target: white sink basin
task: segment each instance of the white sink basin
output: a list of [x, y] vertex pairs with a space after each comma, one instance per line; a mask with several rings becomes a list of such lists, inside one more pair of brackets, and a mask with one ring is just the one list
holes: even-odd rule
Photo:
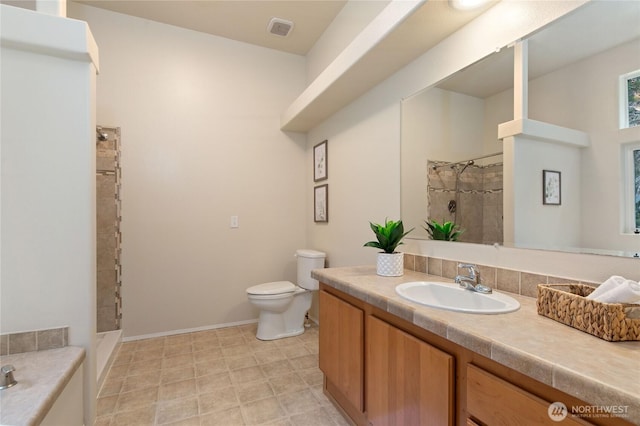
[[419, 281], [401, 284], [396, 287], [396, 292], [402, 297], [413, 302], [432, 307], [460, 312], [483, 314], [496, 314], [512, 312], [518, 310], [520, 306], [519, 302], [511, 297], [501, 293], [482, 294], [462, 288], [455, 284], [436, 282]]

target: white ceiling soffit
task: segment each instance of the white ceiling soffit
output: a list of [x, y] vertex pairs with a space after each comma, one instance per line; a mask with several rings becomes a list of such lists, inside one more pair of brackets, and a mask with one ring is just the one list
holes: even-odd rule
[[[346, 0], [274, 0], [113, 0], [75, 0], [80, 3], [146, 19], [265, 47], [300, 55], [306, 55], [346, 3]], [[294, 28], [288, 36], [284, 37], [271, 34], [267, 31], [268, 23], [275, 17], [294, 22]]]
[[[536, 78], [611, 48], [640, 37], [640, 1], [594, 1], [588, 3], [569, 14], [551, 23], [528, 38], [529, 63], [529, 79]], [[502, 49], [500, 53], [494, 54], [456, 74], [438, 85], [440, 88], [484, 99], [513, 87], [513, 49]]]
[[[374, 45], [369, 49], [360, 49], [352, 59], [352, 63], [345, 67], [340, 55], [292, 104], [281, 117], [281, 129], [287, 131], [306, 132], [397, 71], [494, 5], [495, 0], [481, 8], [470, 11], [461, 11], [451, 8], [448, 1], [429, 0], [420, 6], [419, 2], [392, 2], [381, 13], [379, 17], [393, 7], [405, 7], [406, 15], [380, 39], [370, 41]], [[373, 21], [360, 35], [366, 35], [367, 31], [374, 33], [380, 23]], [[358, 43], [358, 37], [345, 50], [342, 55], [351, 47]], [[415, 11], [408, 6], [409, 3], [419, 6]]]

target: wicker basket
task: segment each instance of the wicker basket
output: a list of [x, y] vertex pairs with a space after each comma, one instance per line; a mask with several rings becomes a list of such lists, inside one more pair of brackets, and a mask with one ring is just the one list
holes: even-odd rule
[[608, 341], [633, 341], [640, 340], [640, 305], [634, 304], [615, 304], [599, 302], [585, 298], [596, 288], [591, 286], [580, 284], [538, 284], [537, 313]]

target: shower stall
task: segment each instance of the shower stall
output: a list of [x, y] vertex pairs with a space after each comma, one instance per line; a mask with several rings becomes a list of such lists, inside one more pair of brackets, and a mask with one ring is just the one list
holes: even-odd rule
[[120, 230], [121, 212], [120, 197], [121, 179], [120, 156], [120, 128], [97, 126], [96, 131], [96, 183], [97, 281], [97, 378], [100, 385], [106, 374], [110, 358], [114, 354], [121, 339], [121, 273], [120, 254], [121, 234]]
[[488, 244], [503, 243], [503, 172], [502, 153], [495, 153], [459, 162], [452, 162], [428, 160], [427, 167], [427, 210], [429, 219], [441, 222], [452, 221], [463, 231], [457, 241]]

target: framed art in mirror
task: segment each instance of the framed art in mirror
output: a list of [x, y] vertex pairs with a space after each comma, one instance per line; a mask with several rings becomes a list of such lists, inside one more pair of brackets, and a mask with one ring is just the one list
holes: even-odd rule
[[561, 172], [548, 170], [543, 170], [543, 204], [548, 205], [561, 205]]

